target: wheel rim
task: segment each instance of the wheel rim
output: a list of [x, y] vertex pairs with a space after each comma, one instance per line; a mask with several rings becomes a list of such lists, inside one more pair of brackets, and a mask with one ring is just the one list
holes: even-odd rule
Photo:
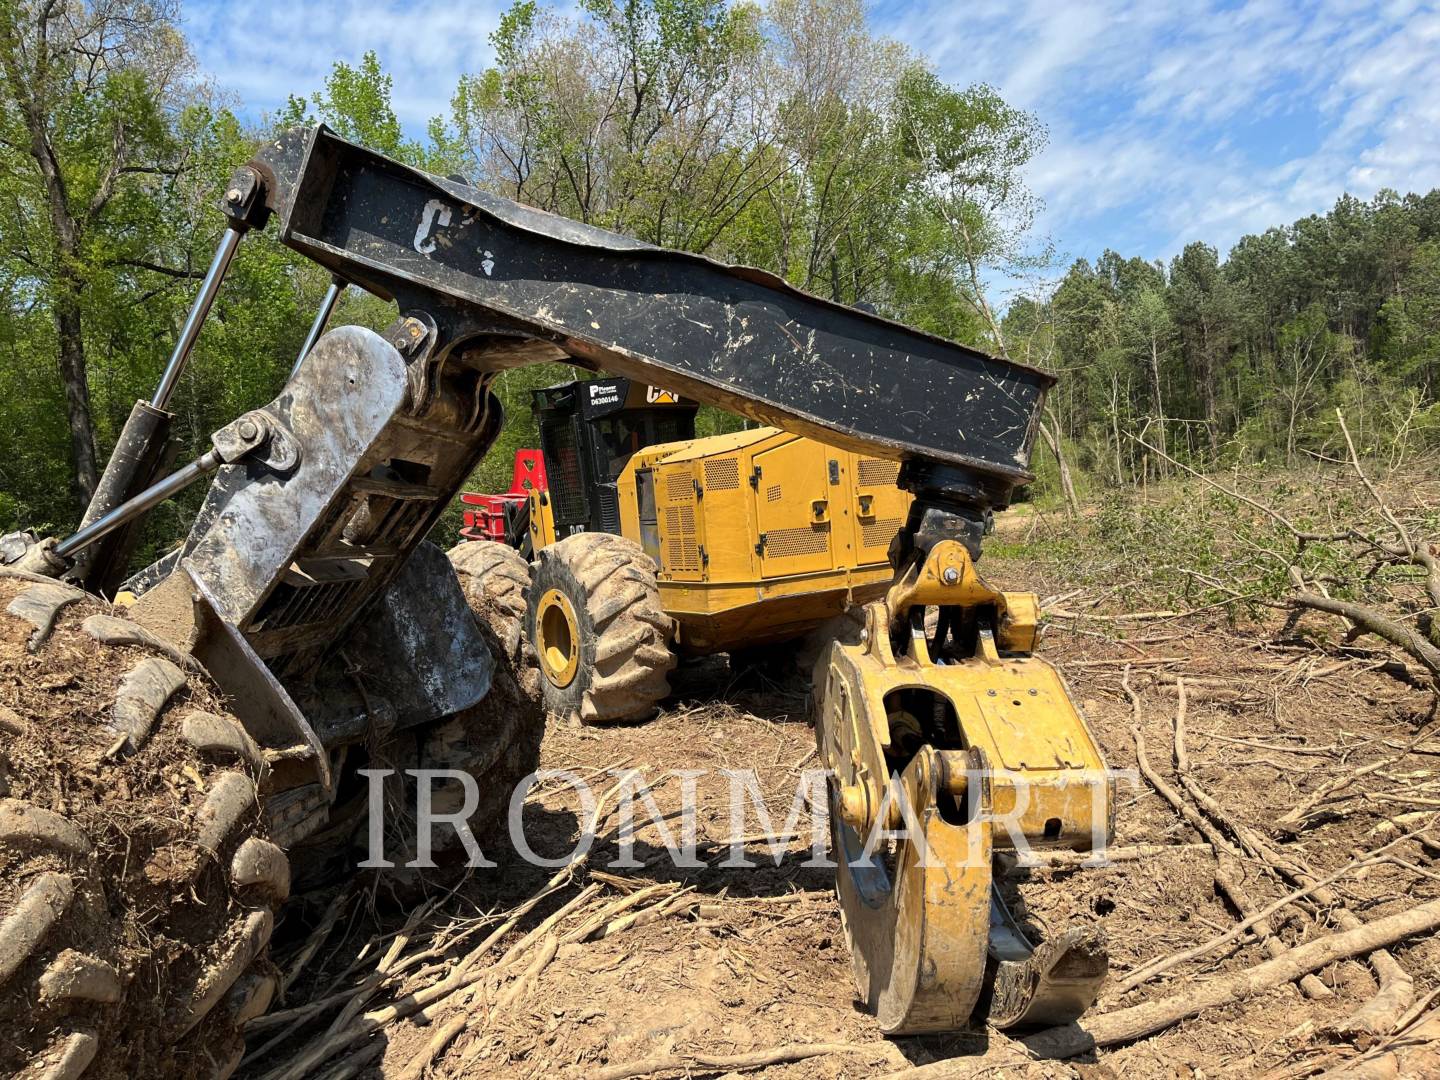
[[537, 649], [542, 670], [550, 683], [559, 688], [567, 687], [574, 679], [578, 670], [580, 650], [578, 622], [569, 599], [560, 590], [552, 589], [544, 594], [538, 606], [536, 619]]

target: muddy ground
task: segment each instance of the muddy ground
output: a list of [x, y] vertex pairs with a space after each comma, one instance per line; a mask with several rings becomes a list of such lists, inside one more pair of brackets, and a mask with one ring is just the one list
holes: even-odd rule
[[[554, 874], [511, 859], [495, 870], [477, 870], [451, 894], [396, 905], [374, 886], [311, 896], [276, 935], [280, 968], [293, 968], [322, 912], [335, 912], [334, 925], [274, 1016], [255, 1022], [244, 1076], [279, 1078], [321, 1053], [309, 1076], [672, 1076], [871, 1077], [954, 1058], [951, 1075], [1186, 1077], [1314, 1075], [1356, 1056], [1356, 1044], [1325, 1033], [1377, 991], [1375, 974], [1362, 959], [1324, 967], [1313, 1001], [1292, 983], [1240, 1003], [1217, 1008], [1140, 1041], [1066, 1063], [1030, 1061], [1002, 1036], [887, 1040], [855, 1001], [830, 870], [808, 867], [810, 835], [784, 839], [781, 863], [726, 869], [729, 805], [720, 769], [754, 769], [779, 830], [802, 772], [815, 764], [803, 693], [733, 672], [718, 658], [677, 673], [675, 698], [648, 724], [601, 729], [551, 726], [543, 765], [596, 778], [613, 768], [644, 767], [660, 811], [677, 811], [682, 784], [666, 770], [701, 769], [697, 870], [672, 867], [653, 824], [637, 832], [636, 866], [614, 867], [615, 846], [598, 845], [585, 865], [516, 921], [476, 963], [480, 981], [414, 1015], [398, 1018], [441, 981]], [[1292, 627], [1238, 628], [1205, 612], [1181, 618], [1060, 620], [1049, 631], [1042, 651], [1062, 667], [1113, 767], [1135, 768], [1135, 707], [1124, 686], [1128, 674], [1151, 764], [1173, 785], [1177, 678], [1187, 680], [1186, 741], [1191, 776], [1238, 823], [1252, 827], [1321, 876], [1433, 819], [1440, 806], [1440, 730], [1432, 740], [1433, 697], [1379, 653], [1312, 645]], [[1229, 931], [1241, 917], [1216, 889], [1216, 857], [1152, 786], [1143, 781], [1120, 788], [1116, 845], [1167, 845], [1174, 849], [1099, 869], [1031, 871], [1023, 891], [1051, 926], [1064, 919], [1103, 919], [1110, 936], [1111, 988], [1139, 966]], [[1339, 901], [1366, 923], [1440, 896], [1440, 848], [1420, 836], [1392, 849], [1396, 858], [1344, 876], [1334, 885]], [[1259, 942], [1248, 935], [1118, 997], [1108, 989], [1097, 1012], [1171, 995], [1266, 959]], [[573, 792], [556, 785], [537, 794], [525, 806], [526, 836], [543, 854], [568, 851], [583, 816]], [[1430, 935], [1405, 942], [1393, 954], [1414, 980], [1417, 1007], [1440, 985], [1440, 941]], [[1285, 907], [1272, 923], [1287, 946], [1321, 937], [1336, 928], [1334, 906]], [[798, 1043], [839, 1044], [805, 1060], [751, 1068], [701, 1059], [764, 1052]], [[1241, 887], [1262, 907], [1287, 892], [1263, 867], [1241, 860]], [[998, 583], [1060, 589], [1020, 563], [990, 560], [986, 570]], [[1296, 833], [1277, 829], [1277, 820], [1345, 776]], [[336, 1013], [353, 999], [359, 1018], [335, 1024]], [[323, 1050], [329, 1028], [352, 1033]], [[746, 831], [763, 832], [752, 812]], [[608, 921], [609, 936], [588, 933]]]

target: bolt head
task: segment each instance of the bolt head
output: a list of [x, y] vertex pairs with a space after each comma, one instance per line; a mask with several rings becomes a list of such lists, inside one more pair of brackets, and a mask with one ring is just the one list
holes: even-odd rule
[[256, 438], [260, 432], [258, 426], [252, 419], [242, 419], [238, 426], [238, 431], [241, 437], [248, 440]]
[[226, 191], [225, 197], [227, 201], [232, 203], [239, 202], [241, 198], [241, 193], [239, 189], [232, 187]]
[[957, 583], [959, 579], [959, 573], [956, 567], [949, 567], [944, 571], [943, 578], [946, 584], [952, 585]]

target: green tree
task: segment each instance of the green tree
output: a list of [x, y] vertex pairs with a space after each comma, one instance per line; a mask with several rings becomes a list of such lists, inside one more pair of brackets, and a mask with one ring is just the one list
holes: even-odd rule
[[392, 103], [393, 78], [384, 71], [376, 51], [366, 51], [357, 67], [337, 60], [326, 80], [323, 91], [314, 92], [308, 100], [291, 94], [278, 120], [278, 126], [282, 128], [323, 121], [342, 137], [406, 163], [421, 166], [429, 164], [431, 155], [421, 143], [406, 139]]
[[1293, 464], [1302, 421], [1318, 401], [1322, 374], [1335, 359], [1340, 343], [1339, 337], [1330, 331], [1324, 310], [1317, 304], [1312, 304], [1280, 328], [1278, 335], [1277, 375], [1275, 388], [1283, 405], [1284, 441], [1285, 460], [1287, 465]]
[[[1123, 305], [1122, 323], [1124, 338], [1129, 348], [1147, 374], [1150, 388], [1153, 426], [1147, 424], [1161, 453], [1168, 453], [1167, 419], [1161, 374], [1177, 334], [1163, 295], [1157, 288], [1145, 288]], [[1168, 466], [1162, 459], [1158, 464], [1161, 474], [1168, 472]]]
[[1198, 400], [1206, 434], [1207, 447], [1213, 458], [1219, 449], [1218, 401], [1219, 374], [1230, 345], [1231, 322], [1230, 295], [1222, 275], [1217, 250], [1199, 241], [1187, 245], [1170, 266], [1169, 305], [1184, 349], [1194, 397]]
[[1386, 337], [1385, 350], [1402, 379], [1419, 383], [1428, 399], [1434, 400], [1437, 372], [1440, 367], [1440, 241], [1429, 241], [1417, 247], [1408, 265], [1395, 283], [1394, 295], [1382, 306], [1381, 315]]
[[432, 122], [430, 131], [440, 153], [480, 183], [518, 200], [669, 247], [708, 251], [751, 198], [778, 174], [767, 128], [750, 122], [758, 114], [751, 71], [761, 48], [755, 8], [709, 0], [584, 0], [575, 22], [526, 0], [519, 0], [504, 15], [494, 36], [496, 66], [460, 80], [448, 118]]
[[900, 144], [896, 117], [898, 82], [914, 58], [900, 45], [872, 34], [859, 0], [773, 0], [764, 8], [762, 28], [767, 46], [756, 93], [765, 115], [772, 116], [777, 154], [784, 171], [753, 204], [731, 255], [769, 268], [799, 286], [843, 302], [866, 302], [893, 313], [926, 305], [927, 328], [946, 332], [944, 287], [937, 294], [930, 223], [916, 216], [911, 194], [919, 169]]
[[93, 492], [99, 473], [84, 320], [86, 292], [109, 288], [107, 280], [131, 267], [169, 275], [187, 275], [188, 271], [146, 259], [144, 238], [127, 227], [135, 202], [144, 202], [146, 188], [178, 176], [187, 166], [185, 148], [175, 136], [167, 115], [193, 96], [189, 50], [175, 25], [173, 4], [120, 0], [62, 3], [45, 0], [9, 0], [0, 10], [0, 160], [10, 198], [4, 232], [7, 256], [23, 265], [34, 305], [47, 311], [53, 328], [54, 356], [63, 390], [74, 495], [82, 502]]
[[919, 162], [926, 180], [922, 189], [927, 207], [946, 227], [963, 294], [987, 329], [989, 345], [1003, 355], [1006, 346], [996, 310], [985, 295], [985, 277], [996, 272], [1012, 275], [1048, 263], [1048, 256], [1029, 251], [1030, 230], [1040, 204], [1023, 183], [1024, 166], [1045, 146], [1046, 132], [1034, 115], [1008, 105], [990, 86], [978, 85], [961, 90], [947, 86], [927, 70], [911, 68], [900, 85], [899, 123], [909, 154]]

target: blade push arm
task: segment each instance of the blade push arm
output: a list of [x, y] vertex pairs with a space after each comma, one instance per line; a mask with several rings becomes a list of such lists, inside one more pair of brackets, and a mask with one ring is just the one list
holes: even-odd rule
[[858, 451], [956, 468], [995, 505], [1005, 505], [1013, 485], [1024, 482], [1039, 406], [1053, 377], [858, 310], [813, 297], [768, 274], [659, 248], [535, 210], [398, 164], [316, 127], [287, 133], [236, 175], [224, 208], [236, 223], [259, 224], [274, 216], [282, 242], [348, 281], [399, 304], [402, 314], [424, 312], [434, 324], [440, 351], [466, 353], [466, 340], [483, 334], [512, 333], [535, 344], [495, 364], [560, 358], [676, 389], [699, 400]]

